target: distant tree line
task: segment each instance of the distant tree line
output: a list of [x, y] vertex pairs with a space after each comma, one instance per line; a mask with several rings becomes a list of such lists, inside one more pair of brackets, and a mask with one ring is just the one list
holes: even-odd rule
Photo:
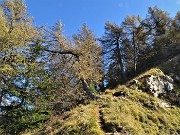
[[[180, 44], [180, 12], [177, 13], [174, 19], [169, 16], [170, 15], [156, 6], [148, 9], [148, 13], [145, 19], [141, 19], [140, 15], [136, 16], [127, 16], [123, 22], [119, 26], [115, 23], [110, 23], [108, 20], [105, 25], [105, 32], [104, 36], [100, 40], [103, 48], [105, 71], [105, 78], [108, 83], [108, 87], [113, 87], [120, 83], [124, 83], [128, 80], [142, 72], [146, 70], [155, 66], [162, 61], [161, 57], [163, 54], [165, 59], [170, 52], [163, 53], [164, 48], [171, 48]], [[180, 50], [178, 50], [177, 54], [180, 53]]]

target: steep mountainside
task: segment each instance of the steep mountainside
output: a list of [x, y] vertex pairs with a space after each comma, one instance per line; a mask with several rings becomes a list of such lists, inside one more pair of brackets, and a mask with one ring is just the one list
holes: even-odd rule
[[[127, 135], [131, 134], [140, 135], [148, 134], [149, 135], [155, 135], [176, 134], [180, 134], [180, 109], [177, 103], [171, 101], [167, 96], [170, 91], [170, 94], [173, 90], [169, 91], [163, 90], [164, 94], [157, 92], [160, 95], [154, 95], [154, 93], [151, 93], [150, 89], [153, 91], [158, 91], [166, 88], [164, 86], [171, 83], [160, 79], [168, 77], [159, 69], [151, 69], [151, 70], [135, 78], [129, 82], [125, 85], [118, 86], [118, 87], [112, 90], [106, 90], [102, 95], [103, 99], [99, 99], [96, 101], [92, 101], [85, 105], [81, 105], [74, 107], [71, 111], [67, 112], [60, 116], [54, 116], [47, 122], [43, 128], [34, 131], [30, 133], [23, 133], [29, 135], [39, 135], [43, 134], [54, 135], [67, 135], [71, 134], [84, 135], [102, 135], [106, 134]], [[146, 84], [152, 76], [156, 76], [154, 80], [156, 82], [160, 82], [161, 86], [156, 87], [154, 81], [152, 84], [154, 87]]]

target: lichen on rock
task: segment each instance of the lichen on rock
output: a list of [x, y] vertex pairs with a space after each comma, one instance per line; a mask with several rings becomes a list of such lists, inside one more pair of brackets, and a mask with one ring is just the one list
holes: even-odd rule
[[166, 75], [162, 76], [156, 75], [158, 76], [154, 75], [152, 75], [146, 79], [146, 88], [148, 91], [149, 94], [150, 92], [153, 96], [157, 97], [161, 94], [166, 94], [172, 91], [173, 91], [173, 79], [170, 77]]
[[154, 96], [155, 97], [159, 97], [163, 96], [167, 97], [168, 96], [172, 94], [169, 94], [174, 92], [173, 81], [173, 80], [170, 76], [166, 75], [159, 69], [154, 68], [144, 73], [132, 80], [127, 83], [127, 86], [132, 89], [135, 89], [141, 91], [146, 92]]

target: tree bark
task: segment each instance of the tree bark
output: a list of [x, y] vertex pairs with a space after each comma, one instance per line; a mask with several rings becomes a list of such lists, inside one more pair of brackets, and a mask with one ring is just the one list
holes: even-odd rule
[[102, 97], [95, 94], [91, 91], [89, 86], [85, 79], [81, 78], [80, 80], [81, 80], [83, 87], [83, 88], [90, 98], [95, 99], [97, 99], [102, 98]]
[[133, 56], [134, 54], [133, 59], [134, 72], [134, 76], [136, 76], [137, 64], [137, 55], [136, 48], [135, 37], [135, 33], [133, 29]]
[[118, 57], [118, 61], [120, 69], [120, 73], [121, 73], [123, 78], [123, 82], [126, 82], [127, 80], [127, 78], [126, 73], [124, 69], [124, 65], [121, 53], [121, 51], [119, 43], [119, 36], [116, 40], [117, 53]]

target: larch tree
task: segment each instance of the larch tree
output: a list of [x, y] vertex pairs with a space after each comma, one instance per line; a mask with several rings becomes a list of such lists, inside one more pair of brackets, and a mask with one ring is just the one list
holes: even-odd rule
[[[27, 79], [25, 79], [28, 73], [28, 64], [32, 63], [28, 63], [27, 54], [26, 54], [30, 49], [29, 45], [35, 38], [38, 34], [38, 32], [36, 28], [31, 25], [31, 18], [27, 17], [26, 12], [26, 8], [23, 2], [21, 1], [15, 0], [13, 1], [5, 1], [2, 5], [0, 9], [1, 24], [0, 47], [1, 48], [0, 53], [0, 59], [1, 63], [0, 67], [1, 77], [1, 100], [1, 105], [3, 104], [2, 101], [11, 96], [21, 95], [21, 93], [25, 92], [24, 88], [22, 87], [27, 87], [26, 84]], [[22, 97], [21, 98], [20, 102], [24, 101]]]
[[172, 28], [171, 27], [172, 33], [172, 37], [174, 40], [172, 42], [177, 44], [180, 43], [180, 11], [178, 11], [173, 21]]
[[53, 100], [49, 102], [51, 107], [52, 104], [54, 110], [59, 114], [65, 111], [75, 105], [78, 101], [83, 99], [85, 94], [80, 85], [80, 79], [79, 81], [77, 70], [74, 68], [76, 63], [79, 59], [80, 55], [75, 49], [75, 45], [69, 40], [66, 37], [63, 33], [63, 25], [61, 21], [59, 21], [50, 29], [48, 29], [44, 28], [44, 34], [42, 38], [41, 37], [40, 42], [44, 42], [41, 45], [41, 50], [45, 52], [46, 55], [42, 58], [44, 58], [46, 62], [47, 68], [50, 72], [51, 76], [51, 79], [53, 82], [54, 89], [52, 90]]
[[78, 60], [76, 62], [74, 67], [82, 84], [84, 90], [93, 98], [99, 98], [94, 94], [90, 91], [89, 83], [90, 84], [100, 84], [102, 80], [103, 70], [102, 62], [102, 58], [101, 53], [102, 55], [102, 50], [100, 46], [97, 43], [94, 35], [92, 31], [87, 28], [86, 24], [83, 24], [81, 28], [81, 30], [78, 34], [74, 34], [73, 37], [75, 48], [75, 50], [79, 56]]
[[138, 62], [140, 58], [142, 53], [143, 53], [146, 48], [146, 42], [147, 38], [145, 29], [142, 27], [140, 27], [141, 20], [140, 16], [127, 16], [123, 22], [122, 21], [123, 32], [125, 33], [125, 37], [126, 37], [123, 43], [124, 43], [124, 46], [126, 46], [126, 52], [127, 66], [127, 70], [132, 73], [131, 69], [132, 71], [133, 69], [133, 74], [136, 75]]
[[[50, 83], [44, 81], [49, 79], [48, 74], [44, 68], [44, 63], [40, 61], [41, 54], [37, 46], [32, 45], [37, 39], [41, 35], [37, 28], [32, 24], [32, 18], [27, 14], [26, 10], [26, 6], [23, 0], [6, 0], [1, 3], [0, 8], [0, 110], [1, 120], [3, 127], [7, 133], [14, 134], [19, 132], [25, 128], [30, 128], [33, 123], [35, 127], [43, 118], [47, 117], [38, 113], [38, 110], [41, 108], [39, 103], [42, 103], [42, 97], [48, 94], [43, 94], [47, 89], [43, 89], [39, 88], [39, 84], [44, 84], [44, 88]], [[32, 118], [31, 119], [32, 115], [37, 115], [36, 119]]]
[[[98, 84], [102, 80], [102, 76], [103, 72], [102, 69], [101, 48], [97, 43], [95, 38], [93, 34], [88, 28], [85, 24], [82, 26], [81, 30], [78, 34], [74, 34], [73, 37], [73, 41], [67, 40], [63, 34], [62, 24], [60, 21], [51, 31], [49, 36], [48, 43], [46, 48], [45, 49], [52, 57], [52, 55], [57, 56], [57, 54], [59, 58], [60, 59], [55, 61], [57, 62], [59, 61], [59, 66], [62, 69], [58, 69], [59, 75], [56, 75], [62, 77], [61, 73], [65, 74], [64, 75], [71, 85], [66, 86], [66, 87], [70, 86], [74, 86], [70, 89], [74, 89], [77, 93], [78, 88], [79, 90], [81, 89], [85, 91], [89, 97], [94, 99], [99, 97], [93, 93], [90, 89], [89, 85], [92, 84]], [[54, 57], [53, 60], [57, 59], [57, 57]], [[66, 71], [68, 72], [63, 72]]]
[[145, 19], [141, 21], [140, 27], [144, 28], [146, 32], [147, 40], [148, 45], [144, 54], [141, 60], [139, 67], [142, 67], [142, 65], [146, 65], [143, 67], [145, 68], [144, 70], [148, 68], [156, 65], [156, 61], [161, 61], [160, 59], [164, 57], [163, 50], [164, 52], [164, 48], [169, 47], [167, 46], [171, 45], [171, 39], [169, 35], [170, 32], [172, 27], [172, 20], [166, 12], [160, 9], [156, 6], [154, 7], [149, 7], [148, 12]]
[[161, 39], [161, 37], [166, 36], [168, 32], [169, 31], [172, 24], [172, 19], [168, 16], [170, 15], [156, 6], [154, 7], [149, 7], [148, 13], [146, 17], [141, 23], [141, 24], [144, 28], [145, 29], [147, 30], [147, 36], [149, 36], [149, 39], [148, 39], [151, 44], [152, 48], [159, 49], [160, 49], [160, 47], [164, 44], [162, 43], [158, 43], [159, 39]]
[[113, 85], [124, 82], [127, 80], [125, 62], [125, 54], [124, 47], [122, 44], [124, 34], [121, 27], [115, 24], [111, 24], [110, 22], [106, 22], [105, 29], [105, 34], [100, 40], [102, 44], [103, 48], [103, 52], [105, 60], [105, 64], [106, 70], [105, 68], [106, 75], [105, 79], [106, 78], [109, 84], [110, 85], [111, 85], [110, 82]]

